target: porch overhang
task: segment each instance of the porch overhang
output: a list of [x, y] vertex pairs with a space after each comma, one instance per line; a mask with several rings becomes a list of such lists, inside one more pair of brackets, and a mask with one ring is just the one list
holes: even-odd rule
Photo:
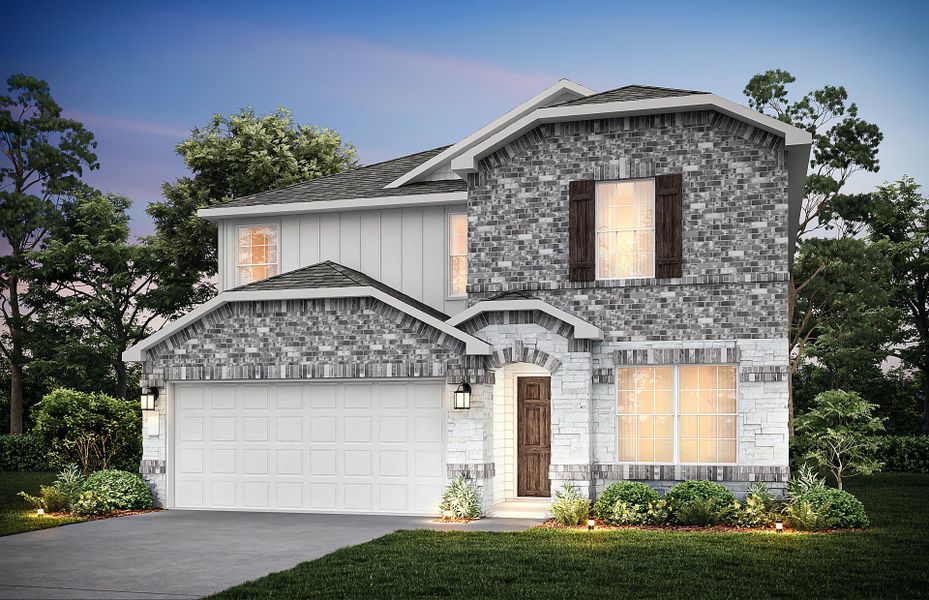
[[604, 333], [602, 329], [586, 321], [568, 313], [539, 299], [509, 299], [505, 300], [484, 300], [451, 317], [446, 323], [457, 327], [483, 313], [492, 312], [527, 311], [537, 311], [547, 314], [572, 326], [574, 330], [572, 335], [576, 339], [599, 340], [604, 339]]

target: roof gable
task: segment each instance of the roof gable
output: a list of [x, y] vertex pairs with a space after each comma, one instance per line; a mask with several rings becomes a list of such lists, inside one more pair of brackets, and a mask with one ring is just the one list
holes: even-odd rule
[[697, 94], [707, 94], [708, 92], [643, 85], [629, 85], [553, 105], [554, 106], [574, 106], [612, 102], [620, 102], [649, 99], [686, 96]]

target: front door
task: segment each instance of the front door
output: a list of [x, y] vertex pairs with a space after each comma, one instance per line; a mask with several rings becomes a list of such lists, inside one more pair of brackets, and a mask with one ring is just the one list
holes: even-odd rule
[[519, 377], [517, 388], [517, 496], [550, 497], [549, 469], [551, 454], [551, 394], [550, 379], [546, 377]]

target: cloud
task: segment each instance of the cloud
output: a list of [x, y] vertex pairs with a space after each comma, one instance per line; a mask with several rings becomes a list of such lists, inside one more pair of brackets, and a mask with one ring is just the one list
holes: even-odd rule
[[66, 117], [80, 121], [91, 130], [97, 128], [114, 129], [136, 133], [168, 137], [178, 141], [190, 135], [190, 130], [177, 126], [134, 119], [115, 117], [84, 112], [64, 111]]

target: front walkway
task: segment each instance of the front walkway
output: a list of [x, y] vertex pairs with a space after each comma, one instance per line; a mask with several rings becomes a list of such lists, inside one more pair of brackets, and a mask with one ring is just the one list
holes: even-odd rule
[[435, 524], [427, 517], [407, 517], [192, 511], [169, 511], [84, 523], [0, 537], [0, 598], [178, 598], [197, 598], [272, 572], [288, 569], [301, 562], [316, 559], [341, 547], [363, 543], [399, 529], [423, 528], [504, 531], [525, 529], [538, 521], [486, 519], [465, 525]]

